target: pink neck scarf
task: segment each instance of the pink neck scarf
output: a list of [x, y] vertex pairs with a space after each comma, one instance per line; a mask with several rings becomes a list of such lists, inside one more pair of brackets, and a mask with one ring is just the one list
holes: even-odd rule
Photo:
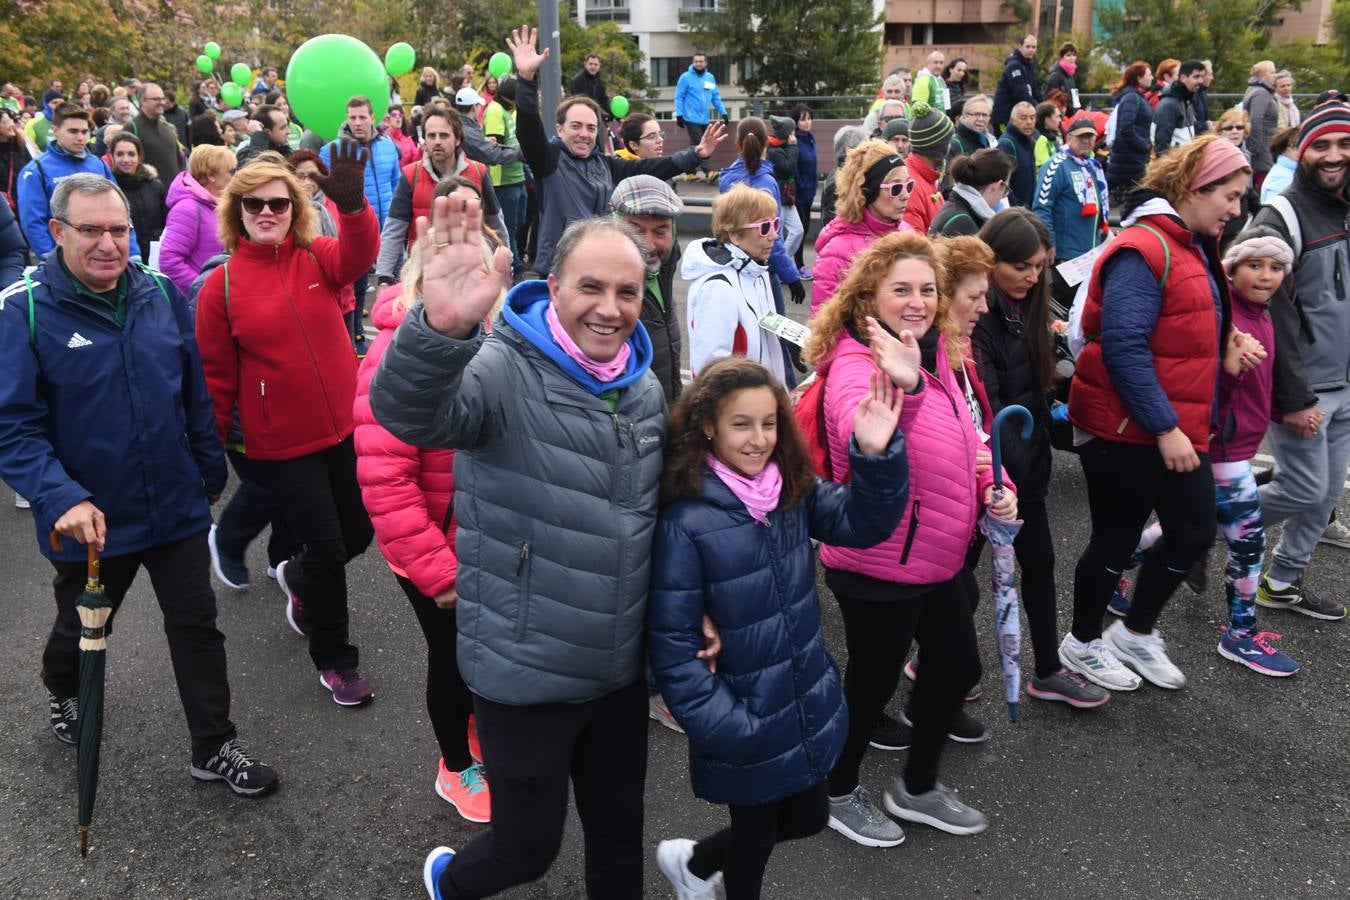
[[778, 507], [782, 485], [781, 472], [776, 462], [769, 462], [760, 474], [752, 478], [740, 474], [709, 452], [706, 456], [707, 465], [745, 506], [754, 520], [763, 523], [767, 518], [768, 514]]
[[632, 351], [630, 345], [625, 342], [613, 360], [605, 363], [597, 362], [585, 354], [567, 333], [560, 322], [554, 306], [551, 302], [547, 308], [545, 316], [553, 339], [569, 358], [602, 383], [613, 381], [625, 372]]
[[1060, 59], [1059, 64], [1060, 68], [1069, 76], [1074, 76], [1076, 71], [1077, 66], [1076, 61], [1071, 61], [1067, 59]]

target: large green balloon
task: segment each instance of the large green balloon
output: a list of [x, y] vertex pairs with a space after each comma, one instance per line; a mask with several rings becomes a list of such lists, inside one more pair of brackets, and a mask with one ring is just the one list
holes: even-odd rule
[[312, 38], [296, 49], [289, 61], [286, 72], [287, 97], [295, 115], [306, 128], [325, 140], [334, 140], [346, 118], [347, 101], [355, 96], [363, 96], [371, 100], [375, 122], [381, 121], [388, 109], [389, 91], [386, 70], [378, 55], [359, 39], [340, 34], [328, 34]]
[[411, 71], [415, 64], [415, 52], [413, 47], [405, 42], [399, 42], [394, 44], [387, 50], [385, 58], [385, 66], [388, 74], [395, 77], [403, 75]]
[[620, 95], [611, 99], [611, 113], [617, 119], [623, 119], [628, 115], [630, 107], [629, 101], [624, 96]]
[[211, 60], [218, 60], [221, 55], [221, 49], [218, 43], [214, 41], [208, 41], [204, 46], [204, 54]]
[[211, 58], [205, 55], [199, 55], [196, 59], [196, 65], [200, 72], [204, 74], [208, 74], [212, 71], [213, 65]]
[[231, 108], [236, 108], [241, 105], [243, 98], [243, 92], [241, 87], [237, 84], [233, 82], [225, 82], [220, 89], [220, 96], [225, 105]]
[[512, 64], [512, 60], [510, 56], [504, 52], [499, 51], [495, 53], [490, 57], [488, 65], [488, 71], [491, 76], [495, 78], [500, 79], [510, 71]]
[[251, 86], [253, 79], [252, 69], [248, 64], [240, 62], [234, 64], [231, 68], [231, 80], [241, 88], [247, 88]]

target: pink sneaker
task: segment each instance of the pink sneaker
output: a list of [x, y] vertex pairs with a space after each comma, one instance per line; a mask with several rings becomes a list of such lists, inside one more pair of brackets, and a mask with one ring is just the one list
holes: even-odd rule
[[276, 579], [287, 599], [287, 604], [285, 612], [286, 620], [297, 634], [304, 636], [309, 635], [310, 627], [305, 615], [303, 604], [299, 597], [289, 588], [285, 579], [285, 573], [289, 562], [283, 561], [276, 567]]
[[358, 667], [343, 669], [326, 669], [321, 672], [321, 684], [332, 693], [334, 702], [343, 706], [361, 706], [373, 700], [373, 692], [367, 680]]
[[455, 807], [461, 816], [470, 822], [485, 823], [490, 822], [490, 793], [483, 766], [475, 764], [461, 772], [452, 772], [446, 768], [445, 761], [440, 759], [438, 769], [438, 775], [435, 786], [436, 793]]

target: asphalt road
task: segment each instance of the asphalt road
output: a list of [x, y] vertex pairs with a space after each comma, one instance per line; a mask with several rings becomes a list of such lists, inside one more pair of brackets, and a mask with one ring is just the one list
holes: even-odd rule
[[[320, 686], [302, 641], [284, 624], [282, 594], [265, 577], [260, 545], [250, 556], [255, 586], [244, 592], [219, 591], [220, 624], [228, 639], [235, 718], [243, 736], [282, 773], [282, 786], [274, 796], [251, 802], [188, 778], [188, 740], [153, 597], [143, 576], [126, 599], [110, 649], [102, 778], [89, 858], [76, 852], [75, 753], [50, 736], [38, 673], [41, 648], [52, 615], [51, 569], [37, 554], [31, 520], [0, 490], [0, 636], [7, 650], [0, 662], [0, 897], [276, 898], [420, 898], [422, 860], [436, 844], [462, 845], [478, 832], [432, 792], [437, 753], [423, 703], [423, 640], [405, 599], [374, 548], [350, 566], [353, 634], [377, 697], [367, 709], [339, 709]], [[1009, 724], [997, 682], [990, 605], [978, 611], [986, 698], [970, 708], [989, 725], [990, 741], [977, 747], [950, 745], [941, 777], [991, 818], [985, 835], [958, 838], [913, 825], [905, 845], [889, 850], [864, 849], [830, 831], [776, 851], [767, 870], [764, 896], [776, 898], [1007, 897], [1345, 897], [1350, 889], [1350, 797], [1350, 623], [1325, 623], [1288, 613], [1262, 612], [1262, 625], [1285, 636], [1280, 645], [1305, 665], [1291, 680], [1261, 677], [1219, 657], [1215, 649], [1224, 612], [1221, 589], [1197, 599], [1183, 588], [1160, 622], [1189, 685], [1175, 694], [1145, 687], [1086, 714], [1024, 698], [1021, 722]], [[691, 797], [684, 738], [651, 724], [645, 841], [650, 851], [666, 836], [701, 836], [724, 825], [726, 812]], [[1067, 627], [1072, 566], [1088, 532], [1083, 482], [1074, 458], [1057, 458], [1051, 508], [1060, 562], [1061, 627]], [[562, 854], [546, 879], [505, 896], [535, 900], [582, 896], [582, 850], [579, 822], [571, 815]], [[1323, 546], [1307, 576], [1309, 585], [1343, 599], [1350, 579], [1350, 551]], [[876, 792], [901, 771], [904, 755], [873, 752], [864, 763], [864, 782]], [[838, 609], [821, 586], [827, 640], [841, 663], [846, 659]], [[649, 855], [647, 890], [653, 898], [672, 895]], [[1221, 578], [1216, 555], [1210, 582]]]

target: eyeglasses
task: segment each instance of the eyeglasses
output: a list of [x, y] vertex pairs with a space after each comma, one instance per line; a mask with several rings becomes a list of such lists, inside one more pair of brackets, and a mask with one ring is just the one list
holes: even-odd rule
[[744, 230], [758, 229], [760, 236], [767, 236], [778, 231], [780, 224], [780, 217], [775, 217], [771, 219], [752, 223], [742, 226]]
[[291, 208], [291, 198], [285, 197], [271, 198], [267, 199], [249, 196], [243, 196], [241, 200], [241, 205], [244, 211], [252, 215], [260, 215], [265, 205], [273, 214], [280, 215], [285, 213]]
[[891, 197], [895, 198], [902, 195], [908, 195], [912, 193], [915, 187], [916, 183], [914, 179], [909, 179], [904, 181], [890, 182], [885, 182], [881, 183], [880, 188], [883, 192], [888, 191]]
[[650, 140], [655, 140], [659, 141], [663, 140], [663, 133], [659, 130], [657, 131], [641, 135], [639, 139], [643, 141]]
[[1240, 124], [1234, 124], [1230, 125], [1221, 127], [1223, 131], [1245, 131], [1245, 126]]
[[115, 241], [127, 240], [133, 229], [131, 225], [117, 225], [107, 226], [88, 224], [82, 224], [78, 225], [62, 218], [56, 220], [75, 230], [82, 238], [92, 241], [100, 240], [105, 232]]

